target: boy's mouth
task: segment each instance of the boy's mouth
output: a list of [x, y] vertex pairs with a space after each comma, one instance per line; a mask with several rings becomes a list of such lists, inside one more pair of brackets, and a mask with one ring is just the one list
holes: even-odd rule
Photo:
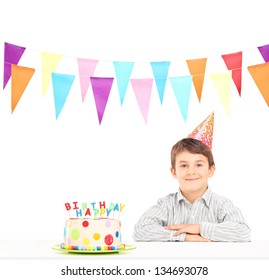
[[195, 181], [199, 179], [200, 178], [188, 178], [185, 180], [190, 181]]

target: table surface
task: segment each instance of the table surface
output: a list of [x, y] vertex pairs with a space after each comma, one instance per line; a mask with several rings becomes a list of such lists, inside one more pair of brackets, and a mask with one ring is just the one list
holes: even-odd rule
[[240, 259], [244, 260], [249, 259], [269, 259], [269, 241], [255, 241], [243, 243], [217, 242], [131, 242], [124, 242], [135, 247], [136, 249], [124, 251], [117, 253], [97, 254], [73, 253], [63, 252], [52, 249], [55, 245], [60, 244], [60, 241], [46, 240], [0, 240], [0, 259], [4, 260], [33, 259], [47, 259], [49, 260], [58, 259], [62, 260], [67, 259], [85, 259], [89, 258], [94, 259], [127, 259], [125, 260], [158, 259], [213, 259], [217, 260], [222, 259]]

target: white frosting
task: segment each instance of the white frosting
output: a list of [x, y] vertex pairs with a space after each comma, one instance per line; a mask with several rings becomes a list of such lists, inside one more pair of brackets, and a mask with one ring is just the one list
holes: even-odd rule
[[83, 250], [87, 249], [98, 250], [106, 250], [117, 249], [121, 246], [120, 225], [120, 221], [115, 219], [107, 219], [109, 218], [97, 219], [76, 218], [72, 219], [68, 219], [65, 224], [65, 228], [64, 239], [65, 246], [76, 246], [75, 250]]

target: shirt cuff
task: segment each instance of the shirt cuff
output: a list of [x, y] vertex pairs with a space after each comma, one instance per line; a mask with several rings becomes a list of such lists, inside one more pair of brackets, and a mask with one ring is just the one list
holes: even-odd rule
[[170, 234], [170, 239], [171, 241], [175, 241], [184, 242], [186, 233], [182, 233], [176, 236], [174, 236], [174, 233], [177, 232], [172, 230]]

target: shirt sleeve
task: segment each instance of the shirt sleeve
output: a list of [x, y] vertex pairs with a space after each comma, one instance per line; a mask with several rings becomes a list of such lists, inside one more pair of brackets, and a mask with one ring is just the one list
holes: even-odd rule
[[200, 233], [202, 237], [209, 239], [213, 241], [242, 242], [249, 242], [251, 238], [251, 233], [250, 229], [242, 215], [241, 210], [235, 207], [231, 201], [227, 199], [222, 204], [219, 208], [217, 213], [217, 217], [218, 223], [202, 222], [200, 226]]
[[157, 204], [148, 209], [139, 219], [135, 225], [133, 233], [133, 237], [135, 241], [145, 241], [143, 242], [150, 241], [184, 241], [185, 237], [185, 233], [175, 236], [173, 236], [176, 231], [164, 229], [167, 225], [168, 221], [168, 214], [169, 208], [165, 200], [166, 199], [160, 199]]

